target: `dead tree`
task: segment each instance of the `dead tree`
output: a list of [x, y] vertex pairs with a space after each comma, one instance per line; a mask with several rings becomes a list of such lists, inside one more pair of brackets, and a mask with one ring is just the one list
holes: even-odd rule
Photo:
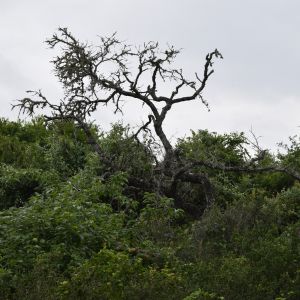
[[[122, 111], [121, 102], [136, 100], [148, 107], [150, 113], [147, 120], [133, 136], [137, 139], [140, 132], [148, 129], [151, 124], [164, 149], [164, 156], [155, 168], [159, 184], [163, 176], [166, 180], [169, 189], [174, 189], [179, 181], [201, 184], [205, 193], [207, 205], [211, 205], [214, 199], [212, 186], [208, 177], [205, 173], [194, 172], [195, 168], [201, 166], [212, 169], [235, 172], [284, 172], [299, 180], [300, 176], [296, 171], [287, 169], [279, 165], [275, 165], [259, 168], [251, 162], [242, 166], [229, 166], [220, 162], [210, 161], [189, 161], [181, 157], [175, 150], [164, 131], [163, 126], [167, 114], [174, 105], [195, 100], [200, 101], [208, 108], [208, 104], [203, 97], [203, 92], [208, 80], [213, 73], [213, 60], [223, 56], [217, 49], [206, 56], [202, 75], [195, 73], [195, 80], [188, 80], [184, 75], [182, 69], [172, 68], [172, 64], [180, 51], [171, 46], [162, 52], [157, 42], [149, 42], [140, 47], [132, 47], [118, 40], [115, 34], [109, 37], [102, 38], [99, 46], [93, 47], [87, 43], [81, 43], [65, 28], [59, 28], [58, 32], [45, 42], [52, 48], [60, 46], [61, 52], [53, 61], [56, 74], [63, 86], [65, 93], [65, 98], [58, 104], [54, 104], [47, 100], [40, 91], [30, 93], [38, 97], [20, 99], [14, 107], [18, 107], [22, 113], [33, 115], [38, 108], [51, 108], [51, 114], [43, 116], [47, 121], [60, 120], [74, 120], [85, 132], [88, 140], [101, 159], [106, 159], [102, 152], [100, 147], [90, 131], [88, 119], [90, 115], [98, 109], [101, 104], [114, 103], [115, 112]], [[168, 95], [162, 95], [158, 86], [167, 81], [171, 87]], [[256, 156], [255, 161], [261, 159]]]

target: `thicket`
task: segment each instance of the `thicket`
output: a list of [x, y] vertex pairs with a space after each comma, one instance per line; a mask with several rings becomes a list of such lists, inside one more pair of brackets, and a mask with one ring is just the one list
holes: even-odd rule
[[[208, 209], [202, 187], [194, 183], [180, 182], [174, 197], [157, 193], [149, 179], [153, 176], [155, 163], [146, 146], [129, 135], [128, 127], [115, 124], [110, 132], [104, 133], [94, 126], [93, 133], [102, 149], [110, 159], [110, 170], [94, 151], [81, 128], [71, 121], [56, 121], [46, 125], [43, 119], [36, 119], [28, 123], [16, 122], [0, 119], [0, 299], [227, 299], [288, 299], [295, 300], [300, 298], [300, 185], [290, 175], [276, 172], [248, 174], [201, 168], [208, 174], [215, 188], [215, 201]], [[243, 134], [220, 135], [206, 131], [197, 131], [187, 138], [179, 140], [175, 147], [183, 157], [194, 157], [213, 154], [229, 165], [238, 165], [244, 160], [247, 142]], [[300, 170], [300, 144], [298, 138], [293, 138], [283, 154], [273, 155], [269, 153], [258, 163], [263, 166], [275, 160]]]

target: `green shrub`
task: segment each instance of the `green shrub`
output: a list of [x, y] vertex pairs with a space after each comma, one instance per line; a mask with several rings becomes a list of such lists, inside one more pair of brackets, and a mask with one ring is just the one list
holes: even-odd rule
[[60, 292], [63, 299], [84, 299], [88, 300], [95, 299], [121, 299], [178, 299], [181, 293], [180, 288], [181, 279], [170, 269], [166, 267], [161, 269], [143, 266], [142, 259], [132, 258], [127, 254], [106, 249], [103, 249], [91, 259], [74, 271], [74, 273], [71, 279], [60, 283]]
[[27, 201], [34, 193], [41, 192], [43, 183], [42, 180], [41, 171], [36, 169], [17, 169], [10, 166], [0, 165], [0, 210], [6, 209], [13, 206], [18, 207], [24, 205]]

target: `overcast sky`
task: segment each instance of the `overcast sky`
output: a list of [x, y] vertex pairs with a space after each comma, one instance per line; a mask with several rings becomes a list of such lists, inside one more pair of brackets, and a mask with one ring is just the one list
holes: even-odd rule
[[[90, 41], [96, 44], [99, 36], [105, 36], [117, 31], [119, 38], [131, 44], [140, 44], [146, 41], [159, 41], [162, 46], [170, 44], [183, 49], [178, 62], [187, 74], [193, 75], [195, 71], [201, 73], [206, 53], [218, 48], [225, 58], [215, 63], [215, 72], [208, 83], [204, 96], [210, 103], [211, 113], [199, 102], [181, 104], [169, 114], [165, 126], [168, 135], [174, 139], [188, 134], [190, 129], [206, 129], [219, 132], [243, 131], [247, 132], [252, 128], [257, 135], [262, 136], [261, 143], [264, 147], [275, 149], [277, 142], [286, 141], [288, 136], [299, 133], [300, 119], [299, 115], [300, 109], [300, 0], [294, 0], [141, 0], [25, 0], [0, 0], [0, 89], [1, 117], [16, 118], [16, 113], [10, 111], [10, 105], [14, 99], [25, 97], [25, 90], [41, 89], [48, 98], [53, 100], [61, 98], [61, 88], [52, 72], [52, 66], [49, 62], [55, 53], [42, 42], [54, 33], [58, 27], [68, 27], [72, 33], [83, 41]], [[96, 115], [97, 123], [106, 128], [112, 122], [122, 119], [121, 115], [115, 116], [105, 109]], [[134, 125], [142, 123], [141, 111], [130, 106], [126, 111], [125, 121]]]

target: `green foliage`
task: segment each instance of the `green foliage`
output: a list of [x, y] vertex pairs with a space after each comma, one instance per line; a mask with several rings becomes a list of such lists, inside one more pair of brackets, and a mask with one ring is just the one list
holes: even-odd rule
[[225, 163], [229, 163], [232, 165], [237, 165], [242, 162], [244, 158], [247, 154], [245, 146], [248, 143], [243, 133], [234, 133], [221, 135], [216, 133], [215, 132], [211, 133], [206, 130], [200, 130], [197, 132], [192, 131], [192, 136], [185, 139], [180, 139], [177, 145], [178, 150], [182, 153], [187, 157], [191, 159], [196, 159], [200, 160], [212, 158], [213, 160], [217, 160]]
[[225, 298], [223, 297], [217, 297], [215, 293], [211, 293], [201, 290], [203, 289], [199, 289], [195, 291], [188, 296], [183, 299], [184, 300], [222, 300]]
[[103, 152], [110, 157], [111, 163], [109, 167], [115, 170], [119, 171], [123, 171], [127, 173], [130, 177], [142, 179], [146, 180], [150, 177], [152, 172], [153, 158], [149, 154], [146, 149], [145, 145], [137, 143], [129, 134], [129, 127], [124, 126], [121, 124], [114, 124], [111, 131], [107, 134], [100, 135], [99, 143]]
[[34, 193], [41, 191], [42, 187], [42, 183], [41, 172], [35, 169], [16, 169], [10, 166], [4, 165], [0, 165], [0, 210], [6, 209], [10, 207], [14, 206], [18, 207], [23, 205]]
[[140, 214], [134, 224], [134, 229], [137, 236], [141, 241], [149, 240], [153, 241], [157, 243], [164, 243], [173, 239], [175, 234], [174, 225], [178, 219], [182, 219], [184, 213], [183, 210], [174, 208], [174, 200], [169, 198], [163, 197], [159, 197], [155, 194], [151, 193], [146, 193], [143, 202], [145, 206], [140, 212]]
[[195, 259], [195, 263], [188, 272], [193, 274], [193, 280], [201, 282], [205, 290], [211, 290], [228, 299], [272, 299], [281, 296], [290, 299], [297, 299], [300, 294], [298, 286], [299, 280], [299, 250], [300, 242], [299, 231], [300, 227], [299, 216], [299, 202], [300, 190], [298, 186], [290, 190], [278, 195], [277, 198], [265, 199], [257, 199], [255, 194], [249, 198], [233, 203], [225, 210], [215, 207], [206, 214], [201, 221], [195, 222], [192, 231], [192, 238], [188, 246], [189, 260]]
[[[88, 172], [73, 177], [70, 182], [49, 190], [45, 194], [32, 197], [27, 205], [20, 209], [16, 208], [3, 211], [0, 215], [0, 265], [11, 274], [20, 274], [11, 278], [11, 288], [16, 290], [25, 289], [27, 292], [29, 279], [24, 281], [23, 275], [32, 270], [40, 271], [37, 267], [43, 259], [50, 271], [55, 263], [57, 274], [66, 272], [72, 266], [77, 264], [95, 253], [104, 246], [113, 246], [121, 241], [123, 218], [123, 214], [114, 213], [109, 204], [101, 203], [101, 199], [106, 197], [107, 190], [113, 188], [110, 183], [107, 188], [99, 179], [95, 178], [91, 182], [89, 177], [82, 180]], [[114, 181], [115, 192], [112, 196], [117, 196], [120, 190]]]
[[14, 166], [18, 168], [31, 168], [56, 171], [62, 177], [73, 175], [77, 171], [84, 166], [85, 158], [89, 148], [86, 144], [86, 139], [82, 131], [75, 127], [74, 123], [70, 122], [56, 122], [47, 128], [42, 119], [37, 119], [30, 123], [16, 123], [1, 119], [0, 122], [0, 162]]
[[[110, 165], [100, 159], [87, 143], [84, 133], [71, 122], [58, 122], [45, 126], [42, 119], [26, 124], [1, 120], [0, 125], [0, 253], [0, 299], [182, 299], [186, 300], [199, 299], [277, 299], [296, 300], [300, 298], [300, 186], [287, 176], [279, 174], [232, 174], [200, 168], [212, 178], [217, 200], [210, 209], [204, 211], [202, 188], [193, 184], [179, 184], [175, 200], [159, 193], [150, 187], [153, 176], [153, 159], [146, 147], [129, 137], [129, 129], [118, 124], [106, 135], [93, 126], [92, 130], [106, 156], [112, 161]], [[219, 135], [200, 130], [189, 138], [178, 141], [177, 149], [183, 157], [202, 159], [210, 158], [211, 153], [219, 161], [232, 165], [240, 165], [247, 157], [244, 134]], [[268, 154], [262, 164], [279, 159], [299, 172], [299, 142], [294, 139], [291, 145], [286, 148], [286, 153], [275, 157]]]
[[290, 144], [286, 144], [280, 143], [279, 145], [285, 150], [286, 154], [279, 153], [279, 158], [284, 161], [285, 165], [291, 167], [294, 169], [300, 168], [300, 136], [294, 136], [289, 138]]
[[[210, 161], [220, 163], [229, 166], [241, 166], [249, 155], [246, 147], [248, 143], [243, 133], [234, 133], [221, 135], [214, 132], [211, 133], [206, 130], [200, 130], [197, 132], [192, 131], [192, 136], [179, 140], [176, 146], [177, 150], [182, 157], [193, 160]], [[242, 197], [243, 189], [239, 186], [242, 178], [239, 174], [231, 172], [226, 172], [218, 170], [213, 170], [206, 167], [202, 166], [194, 168], [195, 173], [199, 171], [208, 174], [214, 185], [215, 194], [217, 195], [216, 200], [219, 205], [224, 207], [235, 199]], [[188, 183], [183, 183], [178, 185], [178, 191], [181, 207], [195, 217], [199, 217], [203, 212], [206, 206], [206, 202], [205, 195], [203, 191], [203, 187], [199, 185]]]
[[178, 284], [180, 284], [180, 279], [167, 267], [160, 269], [153, 267], [145, 267], [142, 262], [142, 259], [136, 258], [132, 258], [127, 254], [106, 249], [103, 249], [91, 259], [79, 268], [75, 270], [73, 277], [68, 281], [64, 281], [60, 283], [60, 292], [63, 296], [63, 299], [100, 299], [131, 299], [178, 299], [178, 294], [173, 292], [178, 291]]
[[44, 153], [45, 158], [45, 162], [47, 166], [57, 172], [63, 178], [73, 175], [79, 170], [83, 168], [85, 164], [86, 155], [87, 155], [89, 147], [86, 144], [85, 138], [81, 130], [75, 127], [74, 123], [69, 122], [63, 123], [58, 122], [52, 125], [50, 129], [53, 133], [49, 137], [47, 141], [47, 146]]
[[25, 124], [17, 122], [10, 122], [4, 119], [0, 119], [0, 162], [16, 166], [20, 168], [25, 168], [30, 166], [36, 168], [40, 168], [44, 164], [43, 159], [43, 148], [46, 144], [46, 140], [49, 134], [41, 119], [37, 119]]

